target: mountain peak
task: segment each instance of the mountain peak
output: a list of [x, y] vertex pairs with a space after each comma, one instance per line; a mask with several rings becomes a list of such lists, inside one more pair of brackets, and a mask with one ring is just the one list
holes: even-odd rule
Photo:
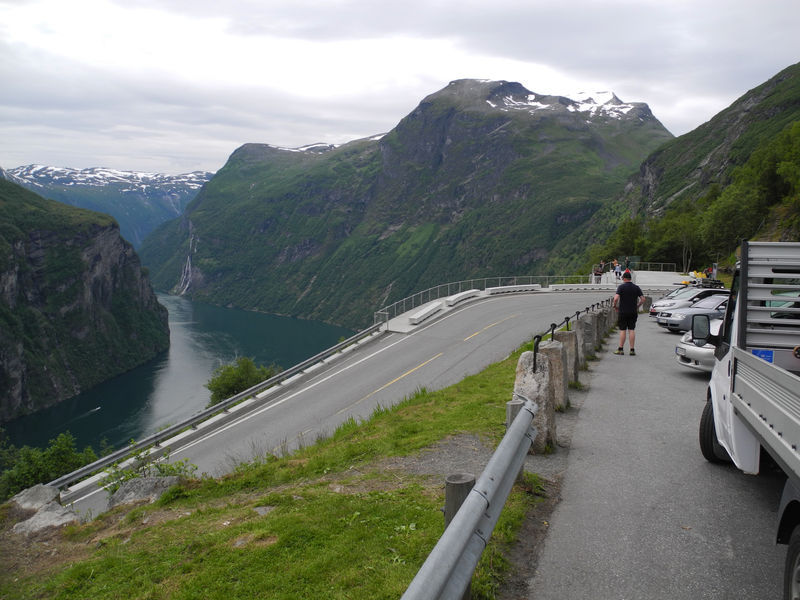
[[651, 115], [649, 108], [645, 103], [626, 103], [619, 99], [613, 91], [578, 92], [569, 96], [542, 94], [532, 92], [519, 83], [502, 80], [460, 79], [452, 81], [443, 89], [425, 98], [422, 104], [444, 101], [452, 103], [462, 109], [496, 110], [505, 112], [522, 111], [533, 113], [540, 111], [550, 111], [580, 113], [585, 115], [588, 120], [599, 117], [619, 119], [623, 118], [632, 111], [638, 116]]

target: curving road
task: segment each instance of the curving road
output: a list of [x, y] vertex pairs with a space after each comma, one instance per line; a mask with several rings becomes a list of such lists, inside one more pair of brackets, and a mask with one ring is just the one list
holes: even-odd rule
[[[612, 293], [605, 291], [498, 295], [479, 299], [403, 333], [385, 332], [377, 338], [308, 371], [276, 389], [257, 407], [234, 411], [242, 414], [180, 446], [170, 443], [170, 460], [185, 460], [198, 466], [198, 472], [218, 476], [230, 471], [240, 462], [314, 441], [318, 436], [328, 434], [348, 418], [368, 418], [377, 406], [387, 406], [397, 403], [420, 388], [441, 389], [502, 359], [536, 334], [546, 332], [552, 323], [557, 323], [592, 304], [609, 298]], [[106, 494], [93, 486], [87, 486], [87, 495], [71, 499], [76, 510], [96, 514], [105, 510]]]
[[293, 448], [303, 441], [312, 442], [319, 436], [331, 433], [339, 424], [352, 417], [358, 419], [369, 417], [377, 406], [389, 406], [412, 394], [421, 387], [439, 390], [502, 359], [534, 335], [546, 331], [551, 322], [559, 322], [577, 310], [609, 297], [608, 292], [577, 295], [573, 293], [525, 295], [485, 298], [464, 306], [407, 333], [385, 333], [379, 338], [305, 376], [301, 381], [274, 395], [266, 405], [172, 453], [174, 459], [186, 458], [203, 472], [216, 475], [229, 471], [235, 463], [252, 458], [253, 454], [280, 451], [283, 446]]

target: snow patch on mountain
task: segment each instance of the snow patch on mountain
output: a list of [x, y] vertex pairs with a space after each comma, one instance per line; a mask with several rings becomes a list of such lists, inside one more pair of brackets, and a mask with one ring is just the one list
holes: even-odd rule
[[42, 188], [52, 185], [102, 187], [112, 185], [119, 185], [122, 192], [146, 192], [152, 187], [165, 188], [177, 185], [193, 190], [198, 189], [212, 177], [214, 173], [199, 171], [176, 175], [168, 175], [156, 173], [128, 171], [97, 167], [81, 169], [54, 167], [35, 164], [5, 170], [7, 178], [12, 181]]
[[501, 104], [487, 99], [486, 103], [493, 108], [501, 110], [524, 110], [532, 113], [541, 110], [566, 110], [570, 112], [586, 113], [589, 118], [600, 116], [621, 119], [637, 105], [623, 102], [612, 92], [604, 91], [590, 93], [580, 92], [569, 97], [555, 96], [545, 96], [533, 93], [523, 99], [510, 95], [503, 97]]

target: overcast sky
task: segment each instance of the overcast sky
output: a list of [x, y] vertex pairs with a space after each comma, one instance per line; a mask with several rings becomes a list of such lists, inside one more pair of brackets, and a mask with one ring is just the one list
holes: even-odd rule
[[319, 142], [340, 143], [389, 131], [427, 95], [462, 77], [516, 81], [535, 93], [567, 95], [580, 91], [611, 90], [625, 102], [647, 102], [658, 119], [676, 136], [690, 131], [787, 66], [800, 62], [800, 0], [479, 0], [17, 0], [0, 0], [0, 167], [9, 168], [33, 163], [79, 168], [96, 166], [168, 173], [219, 169], [236, 148], [247, 141], [293, 147]]

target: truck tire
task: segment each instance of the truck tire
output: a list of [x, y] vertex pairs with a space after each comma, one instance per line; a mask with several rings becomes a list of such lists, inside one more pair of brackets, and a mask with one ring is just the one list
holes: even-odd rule
[[784, 573], [784, 592], [783, 596], [784, 600], [797, 600], [800, 596], [800, 525], [794, 528], [790, 538], [787, 550]]
[[699, 432], [699, 442], [702, 454], [709, 462], [716, 463], [725, 463], [732, 462], [727, 452], [718, 442], [715, 429], [713, 414], [713, 405], [709, 399], [704, 408], [701, 416]]

